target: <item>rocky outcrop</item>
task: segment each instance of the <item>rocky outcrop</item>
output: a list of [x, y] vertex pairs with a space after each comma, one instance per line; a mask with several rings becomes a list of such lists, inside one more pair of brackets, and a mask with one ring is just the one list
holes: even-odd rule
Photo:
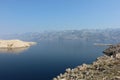
[[21, 48], [30, 47], [32, 45], [37, 44], [34, 42], [27, 42], [19, 40], [0, 40], [0, 48], [11, 49], [17, 48]]
[[116, 44], [118, 45], [113, 45], [103, 51], [103, 53], [109, 56], [113, 56], [115, 58], [120, 57], [118, 56], [120, 53], [120, 44]]
[[[61, 74], [55, 78], [52, 79], [55, 80], [120, 80], [120, 55], [119, 51], [120, 47], [120, 44], [112, 46], [111, 46], [105, 50], [103, 51], [106, 55], [99, 57], [98, 57], [96, 61], [91, 64], [84, 64], [80, 66], [75, 67], [77, 68], [72, 69], [68, 68], [68, 70], [67, 68], [64, 74]], [[111, 57], [111, 56], [115, 56], [116, 57]]]

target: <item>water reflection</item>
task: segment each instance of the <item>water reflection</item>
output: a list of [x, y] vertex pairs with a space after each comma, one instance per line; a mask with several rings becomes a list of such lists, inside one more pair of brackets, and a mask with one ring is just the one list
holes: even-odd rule
[[7, 53], [10, 54], [8, 53], [18, 54], [22, 52], [27, 50], [28, 49], [30, 48], [28, 47], [24, 48], [20, 48], [12, 49], [4, 49], [6, 48], [0, 49], [0, 53]]

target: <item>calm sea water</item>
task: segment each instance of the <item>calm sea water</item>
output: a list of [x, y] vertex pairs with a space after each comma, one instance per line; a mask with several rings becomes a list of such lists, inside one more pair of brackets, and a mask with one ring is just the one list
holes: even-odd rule
[[103, 55], [102, 52], [105, 48], [105, 47], [94, 46], [92, 42], [83, 42], [75, 40], [65, 40], [63, 41], [40, 41], [37, 45], [33, 46], [28, 49], [24, 49], [10, 50], [0, 50], [0, 80], [52, 80], [53, 77], [55, 77], [61, 73], [64, 73], [65, 69], [68, 68], [73, 68], [84, 63], [92, 63], [98, 57], [102, 55]]

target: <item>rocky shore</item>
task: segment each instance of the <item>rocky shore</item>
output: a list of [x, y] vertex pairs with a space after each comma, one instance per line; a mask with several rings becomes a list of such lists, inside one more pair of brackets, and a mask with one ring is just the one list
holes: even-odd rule
[[97, 58], [97, 60], [91, 64], [84, 64], [80, 66], [75, 67], [77, 68], [71, 69], [70, 68], [66, 69], [66, 70], [64, 74], [61, 74], [55, 78], [52, 79], [55, 80], [120, 80], [120, 55], [119, 50], [120, 52], [120, 46], [119, 46], [120, 44], [116, 44], [118, 45], [113, 45], [111, 46], [107, 49], [103, 51], [105, 55]]
[[30, 47], [32, 45], [37, 44], [34, 42], [27, 42], [19, 40], [0, 40], [0, 49], [4, 49], [2, 48], [6, 49], [10, 49], [21, 48]]

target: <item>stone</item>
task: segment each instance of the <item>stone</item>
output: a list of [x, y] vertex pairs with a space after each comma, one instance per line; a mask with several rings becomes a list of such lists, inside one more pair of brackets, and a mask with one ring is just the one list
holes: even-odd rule
[[53, 78], [53, 80], [57, 80], [57, 78]]
[[87, 69], [87, 65], [85, 64], [81, 65], [83, 66], [79, 66], [79, 70], [83, 71]]
[[120, 80], [120, 76], [115, 76], [115, 79]]
[[69, 72], [67, 73], [71, 72], [71, 70], [69, 67], [67, 70], [66, 68], [66, 72]]
[[116, 53], [116, 58], [119, 58], [120, 60], [120, 53], [118, 53], [117, 55]]
[[58, 80], [68, 80], [64, 78], [60, 79]]

